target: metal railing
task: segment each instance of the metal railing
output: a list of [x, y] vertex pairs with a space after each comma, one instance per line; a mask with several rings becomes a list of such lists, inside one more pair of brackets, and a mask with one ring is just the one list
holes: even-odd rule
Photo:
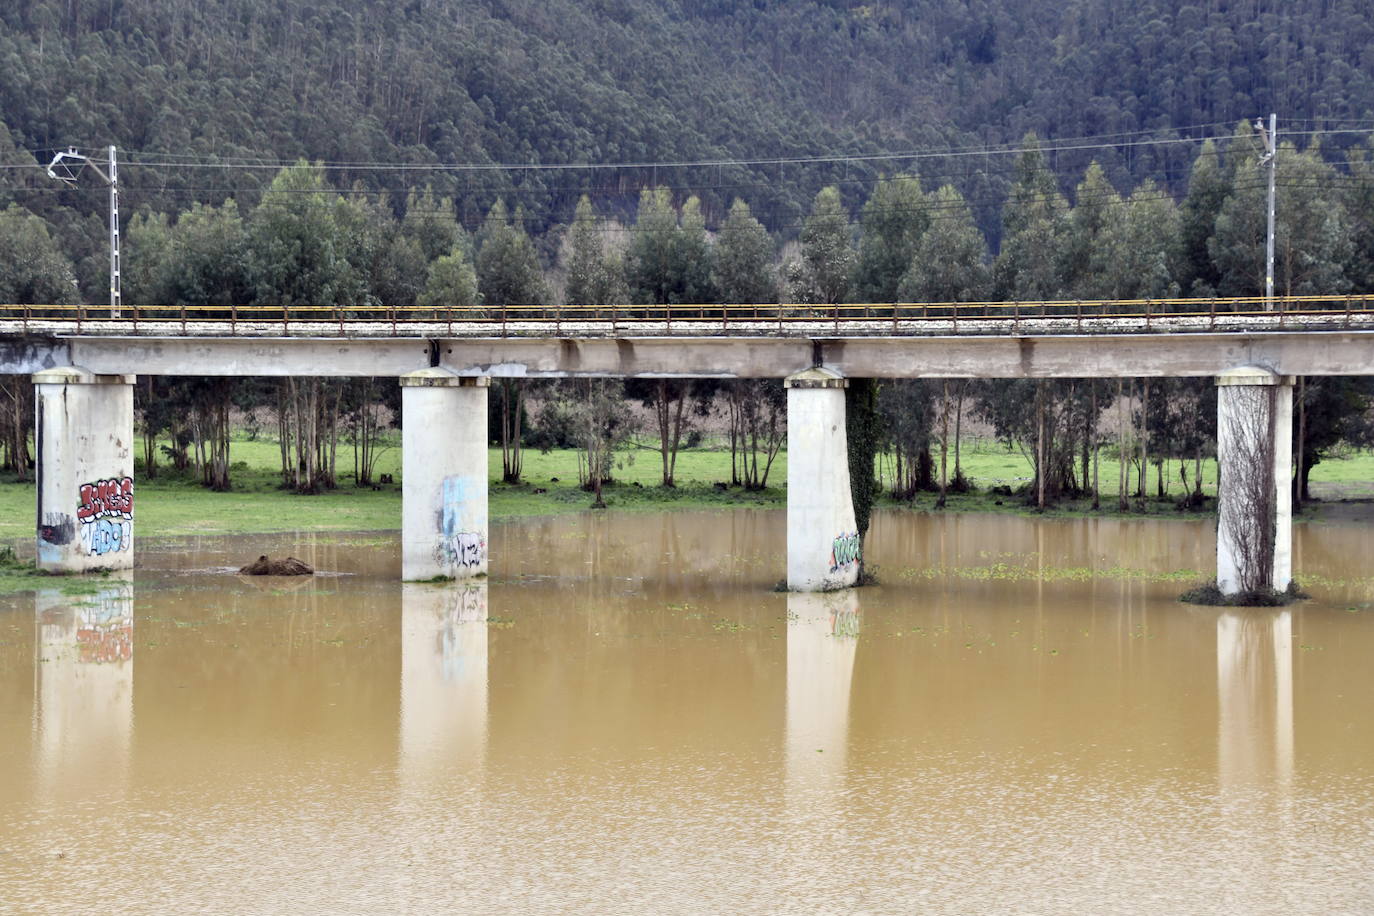
[[312, 336], [426, 336], [438, 330], [527, 334], [545, 332], [659, 330], [689, 332], [693, 329], [744, 336], [809, 331], [828, 325], [836, 331], [905, 336], [936, 334], [1020, 334], [1023, 330], [1044, 331], [1051, 324], [1055, 333], [1096, 333], [1152, 329], [1155, 324], [1184, 325], [1188, 330], [1212, 330], [1242, 316], [1263, 327], [1293, 328], [1364, 327], [1374, 324], [1373, 295], [1275, 297], [1271, 310], [1265, 297], [1174, 298], [1170, 299], [802, 304], [549, 305], [545, 304], [458, 306], [200, 306], [126, 305], [116, 318], [108, 309], [79, 305], [0, 305], [0, 331], [108, 334], [133, 332], [231, 335], [294, 331]]

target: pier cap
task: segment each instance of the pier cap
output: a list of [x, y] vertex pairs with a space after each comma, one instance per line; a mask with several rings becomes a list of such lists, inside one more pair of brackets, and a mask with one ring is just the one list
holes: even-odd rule
[[34, 384], [71, 384], [94, 385], [133, 385], [137, 377], [132, 374], [117, 374], [99, 375], [78, 367], [60, 367], [40, 371], [32, 374], [31, 379]]
[[490, 387], [490, 376], [460, 376], [450, 370], [440, 367], [431, 367], [399, 376], [399, 384], [403, 387]]
[[1215, 377], [1217, 387], [1242, 386], [1265, 386], [1288, 385], [1294, 384], [1294, 377], [1281, 375], [1267, 368], [1256, 366], [1243, 366], [1226, 370]]
[[784, 378], [784, 388], [811, 389], [842, 389], [847, 388], [848, 383], [846, 378], [838, 372], [822, 367], [812, 367]]

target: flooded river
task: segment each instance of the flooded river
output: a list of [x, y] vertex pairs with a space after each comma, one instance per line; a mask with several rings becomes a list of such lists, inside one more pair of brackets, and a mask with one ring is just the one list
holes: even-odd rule
[[[1211, 524], [880, 513], [868, 542], [882, 585], [823, 597], [773, 593], [784, 566], [781, 512], [581, 515], [501, 524], [492, 529], [493, 578], [475, 585], [401, 584], [395, 535], [140, 540], [140, 569], [89, 597], [51, 591], [0, 600], [0, 912], [926, 912], [1353, 913], [1374, 910], [1374, 527], [1298, 526], [1294, 571], [1315, 597], [1288, 610], [1213, 610], [1180, 605], [1174, 596], [1213, 569]], [[243, 580], [228, 571], [264, 551], [296, 554], [330, 574], [307, 580]]]

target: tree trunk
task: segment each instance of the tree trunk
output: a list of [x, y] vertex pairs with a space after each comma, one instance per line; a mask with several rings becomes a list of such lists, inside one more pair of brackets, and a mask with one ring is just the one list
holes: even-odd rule
[[513, 433], [511, 447], [512, 451], [511, 466], [509, 470], [511, 483], [519, 483], [522, 477], [523, 469], [522, 437], [524, 385], [517, 380], [513, 380], [515, 390], [515, 404], [513, 420]]
[[655, 388], [654, 405], [660, 438], [660, 453], [662, 465], [662, 487], [675, 488], [675, 463], [681, 437], [683, 410], [686, 399], [686, 384], [680, 383], [671, 389], [667, 379], [659, 379]]
[[1200, 507], [1203, 495], [1202, 482], [1203, 448], [1200, 437], [1195, 447], [1195, 469], [1194, 498]]
[[157, 478], [157, 435], [158, 431], [153, 423], [148, 420], [148, 414], [155, 396], [153, 376], [145, 376], [145, 383], [148, 405], [145, 409], [144, 416], [143, 444], [144, 458], [144, 477], [149, 480]]
[[[1090, 488], [1090, 467], [1091, 437], [1093, 418], [1085, 414], [1082, 425], [1081, 452], [1081, 489], [1085, 491]], [[1096, 380], [1090, 380], [1090, 403], [1095, 405], [1096, 387]]]
[[940, 462], [940, 494], [935, 507], [942, 509], [946, 506], [948, 485], [947, 468], [948, 439], [949, 399], [948, 381], [944, 381], [942, 389], [941, 408], [941, 439]]
[[1296, 465], [1299, 471], [1295, 478], [1295, 485], [1292, 500], [1292, 511], [1297, 512], [1301, 511], [1303, 502], [1308, 496], [1305, 485], [1306, 476], [1302, 471], [1304, 466], [1306, 427], [1305, 377], [1299, 375], [1297, 383], [1298, 429], [1296, 440]]
[[1138, 495], [1142, 509], [1147, 496], [1148, 458], [1148, 434], [1147, 417], [1150, 387], [1149, 379], [1145, 379], [1142, 384], [1142, 392], [1139, 431], [1140, 443], [1140, 467]]
[[1118, 510], [1125, 512], [1128, 508], [1128, 497], [1129, 457], [1127, 451], [1128, 442], [1127, 429], [1127, 403], [1123, 396], [1123, 380], [1118, 377], [1117, 384], [1118, 435], [1118, 455], [1119, 461], [1118, 484]]
[[960, 482], [960, 486], [963, 487], [963, 477], [961, 467], [961, 435], [962, 405], [967, 387], [967, 380], [961, 380], [956, 399], [954, 448], [954, 462], [955, 466], [954, 479]]
[[1100, 443], [1096, 432], [1098, 417], [1096, 379], [1092, 383], [1089, 436], [1091, 442], [1092, 460], [1092, 511], [1098, 511], [1100, 507], [1099, 469], [1100, 463]]
[[727, 388], [727, 409], [729, 421], [729, 434], [731, 465], [731, 485], [738, 486], [741, 482], [737, 465], [737, 446], [738, 420], [736, 404], [736, 394], [734, 388]]
[[521, 442], [521, 415], [523, 411], [523, 396], [524, 390], [517, 379], [502, 379], [500, 383], [501, 398], [502, 481], [509, 484], [518, 484], [522, 473]]
[[1036, 470], [1037, 492], [1037, 508], [1043, 511], [1046, 506], [1046, 462], [1043, 381], [1036, 381], [1035, 405], [1036, 415]]

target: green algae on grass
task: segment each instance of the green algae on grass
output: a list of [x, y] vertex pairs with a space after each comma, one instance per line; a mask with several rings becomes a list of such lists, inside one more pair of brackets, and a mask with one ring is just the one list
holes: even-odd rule
[[104, 571], [69, 575], [51, 573], [38, 569], [33, 561], [26, 561], [18, 558], [13, 548], [7, 546], [0, 549], [0, 595], [13, 594], [42, 589], [52, 589], [69, 596], [93, 595], [108, 589], [110, 584], [108, 573]]
[[1087, 582], [1098, 580], [1151, 582], [1168, 582], [1194, 580], [1199, 574], [1194, 570], [1159, 571], [1132, 567], [1116, 566], [1103, 568], [1046, 566], [1038, 567], [1028, 560], [1018, 563], [998, 562], [981, 565], [939, 565], [916, 568], [909, 567], [896, 571], [896, 578], [909, 580], [918, 579], [930, 580], [952, 578], [984, 582]]

